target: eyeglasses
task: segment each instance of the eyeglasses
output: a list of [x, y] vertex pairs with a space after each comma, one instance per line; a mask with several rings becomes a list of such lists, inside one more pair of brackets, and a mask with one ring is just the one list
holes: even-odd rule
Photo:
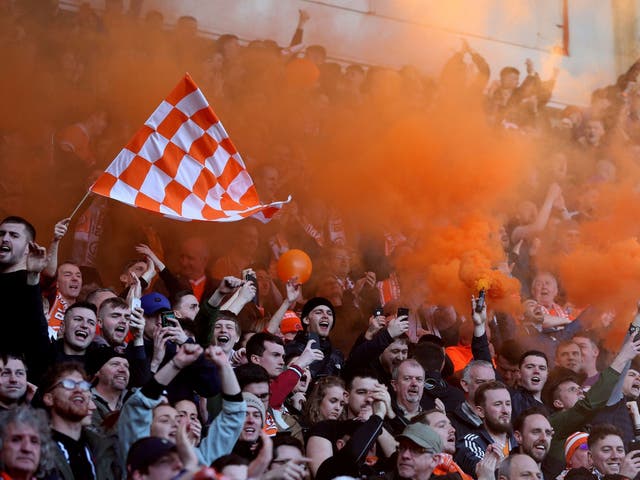
[[61, 386], [66, 390], [74, 390], [78, 387], [81, 391], [88, 392], [91, 388], [91, 383], [84, 380], [78, 381], [77, 382], [71, 379], [64, 379], [52, 386], [51, 390]]
[[409, 443], [402, 443], [398, 445], [397, 450], [398, 454], [408, 450], [412, 455], [432, 454], [432, 450], [427, 448], [421, 447], [415, 444]]

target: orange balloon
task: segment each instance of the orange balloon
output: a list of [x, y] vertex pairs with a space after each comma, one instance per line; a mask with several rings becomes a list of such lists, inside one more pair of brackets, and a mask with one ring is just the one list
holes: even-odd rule
[[296, 249], [292, 249], [280, 256], [277, 265], [277, 272], [280, 279], [284, 282], [286, 282], [293, 277], [298, 277], [298, 282], [304, 283], [309, 279], [312, 272], [312, 262], [309, 256], [304, 251]]

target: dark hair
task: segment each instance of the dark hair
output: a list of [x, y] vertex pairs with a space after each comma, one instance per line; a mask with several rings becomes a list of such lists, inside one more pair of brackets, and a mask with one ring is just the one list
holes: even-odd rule
[[373, 369], [365, 368], [359, 368], [361, 369], [356, 369], [349, 372], [345, 377], [346, 387], [348, 393], [353, 385], [353, 381], [357, 378], [372, 378], [378, 380], [378, 376]]
[[522, 350], [519, 344], [513, 339], [503, 341], [498, 351], [498, 356], [501, 356], [511, 364], [518, 364]]
[[425, 342], [414, 345], [411, 354], [411, 356], [417, 360], [425, 370], [425, 372], [440, 372], [443, 366], [445, 358], [445, 352], [443, 347], [431, 342]]
[[518, 75], [520, 75], [520, 71], [516, 68], [511, 66], [508, 66], [501, 69], [499, 74], [501, 78], [509, 74], [513, 74], [514, 73]]
[[188, 289], [184, 289], [186, 290], [181, 290], [174, 294], [171, 300], [172, 309], [173, 308], [175, 308], [182, 300], [185, 296], [190, 295], [194, 295], [192, 290]]
[[24, 357], [25, 356], [20, 353], [8, 352], [2, 352], [4, 353], [0, 353], [0, 359], [3, 363], [5, 365], [7, 364], [9, 360], [17, 360], [21, 362], [25, 368], [26, 371], [27, 369], [26, 362]]
[[541, 351], [537, 350], [528, 350], [521, 355], [518, 362], [518, 366], [521, 367], [524, 362], [525, 358], [529, 356], [536, 356], [544, 359], [547, 365], [549, 364], [548, 359], [545, 353]]
[[283, 446], [290, 446], [299, 449], [304, 456], [305, 451], [302, 442], [297, 438], [293, 436], [288, 432], [278, 432], [273, 439], [273, 457], [272, 461], [277, 459], [277, 451], [278, 447]]
[[546, 408], [541, 406], [533, 406], [523, 411], [514, 419], [512, 423], [514, 431], [518, 431], [522, 433], [522, 429], [526, 420], [529, 416], [536, 415], [540, 415], [544, 416], [548, 421], [549, 419], [548, 412]]
[[34, 227], [30, 222], [23, 218], [18, 216], [9, 216], [4, 218], [0, 224], [1, 225], [8, 223], [15, 224], [20, 224], [24, 226], [30, 241], [34, 241], [36, 237], [36, 231]]
[[420, 413], [409, 420], [409, 424], [420, 423], [424, 424], [428, 426], [432, 426], [431, 425], [428, 418], [430, 414], [439, 413], [447, 415], [443, 411], [435, 408], [424, 411], [420, 412]]
[[503, 389], [508, 391], [508, 387], [503, 383], [499, 381], [490, 381], [481, 384], [476, 391], [474, 397], [474, 404], [478, 406], [484, 406], [486, 398], [486, 392], [492, 390], [501, 390]]
[[608, 423], [603, 423], [601, 424], [596, 424], [591, 428], [587, 442], [590, 450], [599, 441], [610, 435], [614, 435], [619, 436], [622, 440], [623, 434], [620, 429], [613, 425]]
[[557, 398], [557, 392], [559, 387], [566, 382], [574, 382], [579, 385], [582, 383], [583, 378], [578, 374], [568, 368], [556, 366], [549, 374], [542, 391], [542, 401], [546, 406], [557, 410], [553, 403]]
[[250, 363], [241, 365], [234, 369], [234, 371], [241, 389], [250, 384], [255, 383], [269, 383], [270, 378], [266, 370], [259, 365]]
[[573, 342], [576, 337], [585, 338], [587, 338], [592, 344], [594, 347], [599, 348], [600, 338], [590, 331], [582, 330], [574, 334], [572, 338], [571, 339]]
[[268, 332], [259, 332], [252, 336], [248, 341], [246, 345], [246, 356], [250, 363], [251, 361], [251, 357], [254, 355], [260, 357], [264, 354], [265, 348], [265, 343], [269, 342], [284, 346], [282, 339]]
[[249, 460], [239, 455], [234, 453], [230, 453], [222, 456], [216, 459], [211, 465], [217, 472], [221, 472], [224, 468], [231, 465], [249, 466]]
[[64, 319], [65, 323], [67, 319], [70, 315], [72, 311], [73, 310], [77, 308], [83, 308], [91, 310], [96, 316], [97, 318], [97, 310], [96, 306], [92, 303], [85, 301], [78, 301], [69, 306], [65, 312], [64, 317]]

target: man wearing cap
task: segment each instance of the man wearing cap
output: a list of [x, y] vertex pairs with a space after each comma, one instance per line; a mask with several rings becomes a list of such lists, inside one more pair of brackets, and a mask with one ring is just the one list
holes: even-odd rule
[[340, 375], [344, 362], [344, 357], [341, 351], [333, 347], [329, 338], [329, 334], [335, 323], [335, 310], [330, 301], [321, 297], [311, 298], [304, 306], [301, 315], [304, 331], [298, 333], [293, 340], [286, 345], [285, 352], [287, 356], [300, 356], [311, 340], [317, 341], [320, 345], [313, 345], [313, 348], [321, 350], [324, 356], [323, 360], [313, 362], [309, 367], [313, 378], [329, 375]]
[[397, 438], [398, 442], [396, 470], [392, 473], [384, 477], [387, 479], [393, 479], [428, 480], [437, 466], [440, 462], [440, 456], [443, 450], [443, 444], [441, 438], [433, 429], [426, 425], [421, 423], [415, 423], [407, 426], [403, 432]]
[[96, 406], [95, 410], [92, 414], [92, 426], [99, 432], [105, 432], [111, 430], [116, 425], [105, 425], [105, 421], [109, 415], [121, 410], [129, 382], [130, 375], [129, 366], [129, 362], [123, 354], [118, 354], [114, 351], [108, 348], [101, 348], [102, 356], [87, 366], [90, 374], [95, 373], [94, 386], [91, 391], [93, 400]]
[[183, 470], [184, 464], [174, 443], [166, 439], [157, 437], [145, 437], [135, 442], [129, 450], [126, 463], [128, 478], [132, 480], [170, 480], [176, 478]]

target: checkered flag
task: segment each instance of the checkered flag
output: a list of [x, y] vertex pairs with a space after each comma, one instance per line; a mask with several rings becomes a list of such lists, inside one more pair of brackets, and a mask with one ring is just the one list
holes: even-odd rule
[[235, 221], [251, 216], [266, 223], [289, 200], [265, 205], [260, 203], [255, 187], [242, 159], [210, 105], [188, 73], [154, 112], [93, 185], [89, 191], [135, 206], [180, 219], [228, 222]]

